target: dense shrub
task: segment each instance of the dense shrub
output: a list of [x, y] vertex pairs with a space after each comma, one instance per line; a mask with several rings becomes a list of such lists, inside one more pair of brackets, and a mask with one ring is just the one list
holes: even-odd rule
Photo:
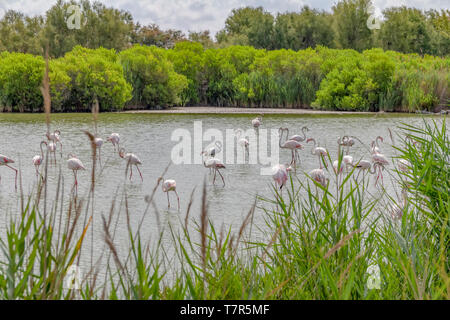
[[44, 66], [44, 60], [38, 56], [34, 56], [30, 54], [1, 52], [0, 57], [0, 105], [1, 109], [24, 112], [42, 111], [42, 95], [40, 91], [40, 86], [42, 82]]
[[150, 107], [160, 106], [163, 107], [172, 106], [182, 103], [181, 94], [188, 86], [188, 81], [186, 77], [175, 72], [172, 63], [168, 60], [166, 50], [152, 46], [145, 46], [135, 45], [135, 46], [120, 53], [120, 58], [127, 80], [133, 85], [133, 103], [139, 106]]

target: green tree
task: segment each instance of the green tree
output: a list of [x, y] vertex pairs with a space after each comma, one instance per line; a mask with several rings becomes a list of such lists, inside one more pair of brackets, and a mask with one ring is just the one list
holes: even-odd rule
[[371, 48], [373, 43], [373, 33], [367, 26], [367, 22], [369, 19], [370, 14], [369, 13], [372, 6], [371, 0], [342, 0], [332, 7], [334, 19], [334, 25], [336, 33], [336, 44], [338, 48], [347, 48], [359, 51]]

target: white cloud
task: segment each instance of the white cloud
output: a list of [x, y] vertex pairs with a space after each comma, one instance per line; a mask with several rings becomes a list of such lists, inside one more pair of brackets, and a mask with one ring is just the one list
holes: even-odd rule
[[[232, 9], [247, 6], [262, 6], [267, 10], [273, 13], [289, 11], [297, 11], [304, 5], [321, 9], [330, 10], [332, 5], [338, 0], [99, 0], [106, 5], [127, 10], [132, 14], [134, 18], [142, 24], [155, 23], [164, 28], [180, 29], [185, 32], [190, 31], [210, 30], [213, 34], [223, 28], [225, 20]], [[2, 15], [1, 9], [5, 10], [12, 9], [20, 11], [30, 15], [45, 13], [56, 1], [36, 0], [0, 0], [0, 15]], [[448, 8], [448, 0], [374, 0], [374, 4], [378, 11], [388, 7], [405, 5], [422, 9], [437, 8]]]

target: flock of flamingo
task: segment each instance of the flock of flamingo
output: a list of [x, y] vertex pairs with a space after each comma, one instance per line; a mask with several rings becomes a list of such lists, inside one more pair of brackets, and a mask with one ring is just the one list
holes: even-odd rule
[[[307, 138], [306, 133], [310, 130], [306, 127], [302, 127], [302, 135], [289, 135], [289, 128], [279, 128], [279, 148], [291, 150], [291, 162], [287, 164], [279, 164], [272, 167], [272, 177], [275, 183], [281, 190], [286, 183], [290, 172], [296, 169], [300, 156], [298, 151], [304, 149], [303, 143], [313, 143], [311, 154], [317, 156], [319, 161], [319, 167], [309, 172], [310, 177], [325, 188], [329, 180], [325, 174], [324, 167], [328, 168], [327, 159], [329, 154], [326, 148], [319, 146], [314, 138]], [[356, 162], [350, 154], [350, 148], [357, 142], [363, 143], [355, 136], [345, 136], [337, 140], [338, 147], [346, 149], [341, 161], [335, 160], [332, 164], [333, 169], [336, 174], [341, 174], [350, 168], [355, 168], [362, 172], [377, 173], [375, 185], [377, 185], [379, 178], [383, 183], [383, 176], [382, 172], [389, 163], [387, 157], [381, 153], [380, 142], [384, 141], [380, 135], [372, 142], [370, 150], [371, 161], [363, 159]], [[40, 143], [41, 155], [36, 155], [31, 159], [38, 177], [39, 169], [44, 159], [44, 148], [46, 148], [56, 164], [56, 152], [59, 144], [62, 156], [61, 132], [56, 130], [52, 133], [46, 133], [46, 139]], [[215, 184], [216, 174], [220, 176], [225, 187], [225, 181], [220, 169], [226, 169], [224, 163], [215, 156], [222, 151], [222, 142], [216, 141], [215, 146], [201, 152], [204, 166], [214, 172], [213, 184]], [[132, 153], [125, 153], [125, 149], [120, 147], [120, 134], [112, 133], [106, 140], [111, 143], [119, 156], [127, 162], [127, 169], [130, 168], [130, 181], [133, 174], [133, 165], [137, 170], [143, 182], [143, 177], [139, 167], [142, 163], [138, 156]], [[78, 170], [85, 170], [85, 166], [76, 155], [69, 153], [67, 160], [67, 168], [73, 171], [74, 177], [74, 187], [77, 191], [78, 182], [77, 175]], [[178, 202], [178, 209], [180, 209], [180, 199], [176, 189], [176, 181], [172, 179], [163, 180], [162, 189], [167, 195], [168, 205], [170, 209], [169, 191], [175, 192]], [[15, 161], [8, 157], [0, 154], [0, 166], [6, 166], [15, 172], [15, 187], [17, 190], [17, 180], [18, 170], [11, 166]], [[235, 130], [235, 134], [239, 143], [248, 155], [249, 149], [249, 141], [242, 136], [242, 130]], [[405, 172], [412, 166], [407, 160], [399, 159], [398, 164], [398, 169]], [[101, 147], [105, 141], [97, 136], [94, 140], [95, 147], [99, 149], [98, 156], [100, 161]], [[262, 124], [262, 114], [251, 121], [253, 128], [258, 129]], [[285, 140], [282, 141], [285, 132], [286, 134]]]

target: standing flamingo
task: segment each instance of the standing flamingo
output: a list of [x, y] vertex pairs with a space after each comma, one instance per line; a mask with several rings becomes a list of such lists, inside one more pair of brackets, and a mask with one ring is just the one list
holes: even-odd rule
[[263, 115], [262, 114], [260, 115], [251, 121], [254, 128], [259, 128], [262, 123], [262, 117]]
[[51, 141], [47, 142], [45, 141], [41, 141], [41, 147], [43, 143], [44, 144], [45, 144], [49, 153], [53, 154], [54, 161], [55, 165], [57, 163], [56, 158], [56, 149], [57, 147], [55, 142]]
[[41, 141], [40, 146], [41, 154], [39, 155], [35, 155], [32, 160], [34, 167], [35, 165], [36, 172], [36, 176], [40, 175], [39, 174], [39, 167], [42, 163], [43, 162], [44, 154], [43, 150], [42, 145], [45, 144], [45, 141]]
[[374, 150], [377, 150], [374, 148], [373, 147], [372, 160], [374, 168], [374, 169], [378, 169], [378, 172], [377, 177], [375, 182], [375, 186], [376, 186], [380, 177], [381, 177], [382, 182], [383, 184], [383, 179], [382, 170], [384, 170], [385, 165], [388, 165], [389, 163], [386, 157], [382, 154]]
[[236, 129], [235, 131], [235, 135], [238, 140], [239, 145], [243, 148], [243, 153], [244, 157], [243, 158], [245, 163], [245, 153], [246, 151], [248, 156], [249, 152], [249, 142], [247, 139], [243, 138], [241, 138], [242, 132], [242, 130], [240, 129]]
[[225, 183], [224, 178], [220, 172], [219, 169], [224, 169], [226, 168], [222, 161], [220, 159], [214, 158], [210, 158], [206, 160], [204, 158], [203, 163], [206, 168], [212, 168], [214, 171], [214, 175], [213, 184], [215, 184], [216, 174], [218, 172], [221, 177], [223, 182], [223, 186], [225, 186]]
[[327, 185], [329, 180], [330, 179], [326, 178], [324, 172], [322, 168], [318, 169], [316, 169], [312, 170], [309, 174], [313, 180], [321, 185], [322, 185], [325, 189]]
[[402, 218], [404, 210], [407, 205], [407, 189], [405, 188], [403, 188], [401, 193], [402, 197], [402, 202], [400, 205], [396, 204], [393, 204], [391, 207], [390, 212], [391, 218], [395, 221], [399, 220]]
[[83, 164], [75, 155], [69, 153], [67, 163], [68, 169], [73, 171], [75, 182], [73, 183], [77, 193], [78, 189], [77, 172], [77, 171], [81, 170], [85, 170], [85, 168]]
[[117, 133], [112, 133], [107, 139], [107, 141], [112, 143], [114, 147], [114, 151], [116, 151], [116, 146], [117, 144], [117, 149], [119, 149], [120, 145], [119, 146], [120, 140], [120, 135]]
[[215, 157], [215, 155], [221, 152], [222, 148], [222, 143], [219, 141], [215, 141], [215, 146], [205, 150], [201, 152], [201, 155], [205, 155], [208, 157]]
[[167, 181], [166, 179], [162, 185], [162, 189], [167, 195], [168, 204], [168, 208], [170, 208], [169, 191], [173, 191], [176, 194], [178, 202], [178, 210], [180, 210], [180, 199], [176, 190], [176, 181], [171, 179], [168, 179]]
[[[305, 131], [309, 131], [309, 128], [305, 126], [301, 129], [303, 136], [299, 135], [294, 135], [290, 137], [289, 136], [289, 130], [287, 127], [287, 136], [289, 137], [288, 140], [294, 140], [300, 143], [300, 142], [304, 142], [306, 139], [306, 135]], [[299, 151], [295, 150], [295, 155], [300, 162], [300, 157], [298, 152]]]
[[101, 148], [104, 142], [105, 141], [101, 138], [98, 137], [94, 138], [94, 143], [95, 145], [98, 150], [98, 158], [101, 166]]
[[[17, 191], [17, 180], [18, 170], [10, 166], [9, 164], [15, 163], [15, 161], [8, 157], [1, 154], [0, 155], [0, 166], [5, 166], [15, 171], [15, 188]], [[0, 177], [0, 183], [1, 181], [1, 175]]]
[[49, 142], [53, 142], [53, 143], [55, 146], [55, 153], [56, 151], [56, 146], [59, 142], [61, 149], [61, 157], [62, 155], [62, 149], [63, 147], [61, 141], [61, 134], [60, 130], [56, 130], [52, 133], [48, 132], [47, 131], [46, 136]]
[[372, 142], [371, 147], [371, 152], [374, 153], [379, 153], [381, 152], [379, 144], [379, 141], [383, 142], [384, 141], [382, 137], [381, 136], [377, 136], [375, 140]]
[[350, 154], [349, 153], [350, 147], [351, 147], [355, 144], [356, 140], [360, 141], [362, 143], [358, 138], [352, 136], [348, 136], [346, 135], [341, 138], [339, 137], [337, 141], [338, 145], [346, 147], [346, 155]]
[[372, 174], [376, 172], [371, 172], [370, 170], [372, 166], [371, 162], [367, 160], [362, 159], [357, 163], [352, 165], [354, 168], [358, 169], [358, 173], [356, 179], [358, 179], [360, 172], [363, 172], [363, 179], [364, 181], [365, 173], [365, 172], [369, 171], [367, 172], [372, 173]]
[[119, 156], [124, 159], [127, 160], [127, 170], [129, 165], [130, 169], [131, 170], [129, 179], [131, 180], [132, 176], [132, 166], [135, 165], [143, 182], [143, 177], [140, 170], [138, 166], [142, 164], [141, 160], [134, 154], [132, 153], [126, 153], [125, 155], [125, 149], [123, 148], [122, 147], [119, 151]]
[[294, 140], [288, 140], [288, 138], [286, 135], [286, 140], [282, 145], [281, 141], [283, 136], [283, 132], [286, 131], [288, 134], [288, 129], [286, 128], [279, 128], [279, 132], [280, 136], [279, 145], [280, 148], [290, 149], [291, 151], [291, 155], [292, 157], [290, 165], [294, 164], [294, 168], [296, 168], [296, 162], [295, 151], [298, 149], [303, 149], [303, 145], [298, 142]]
[[275, 182], [280, 188], [281, 191], [283, 187], [286, 183], [288, 179], [288, 173], [293, 169], [289, 166], [286, 166], [282, 164], [278, 164], [272, 167], [272, 177]]
[[306, 142], [308, 143], [312, 141], [314, 142], [314, 145], [312, 149], [311, 150], [311, 154], [314, 155], [318, 156], [319, 160], [320, 169], [324, 169], [323, 168], [322, 162], [326, 165], [327, 162], [325, 157], [329, 154], [328, 153], [326, 149], [322, 147], [315, 145], [317, 144], [315, 139], [313, 138], [309, 138]]

